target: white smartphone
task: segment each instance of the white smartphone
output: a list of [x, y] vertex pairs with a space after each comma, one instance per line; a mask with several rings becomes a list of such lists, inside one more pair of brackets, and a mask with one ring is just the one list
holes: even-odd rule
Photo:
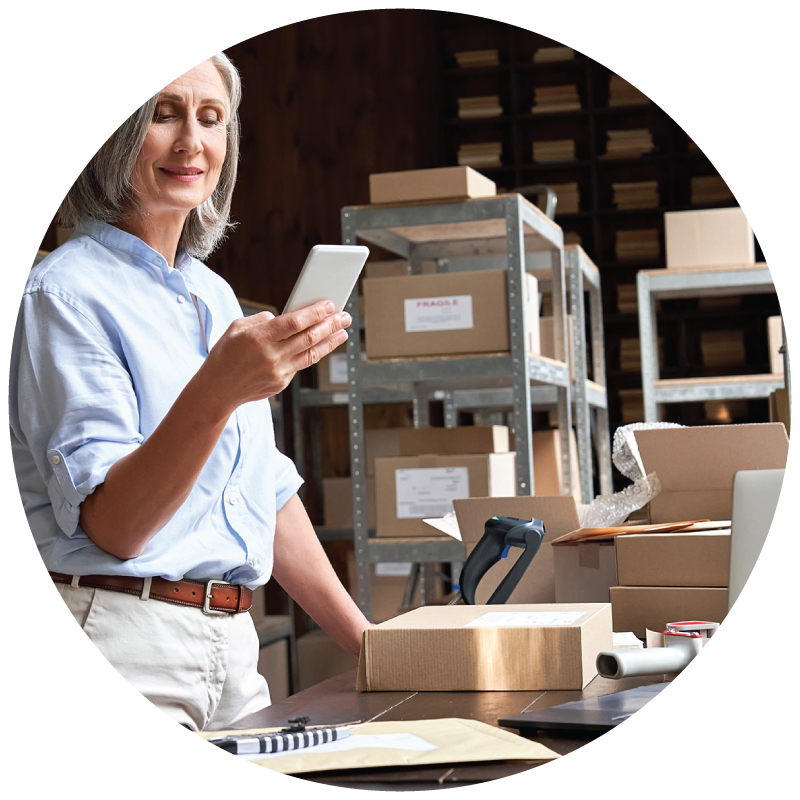
[[323, 300], [329, 300], [334, 303], [336, 312], [342, 312], [354, 288], [370, 250], [364, 246], [334, 245], [315, 245], [311, 250], [282, 313], [295, 311]]

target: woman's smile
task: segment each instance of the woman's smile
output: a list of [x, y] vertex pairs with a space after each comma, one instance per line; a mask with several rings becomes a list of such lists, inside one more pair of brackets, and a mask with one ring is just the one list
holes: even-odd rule
[[204, 173], [202, 169], [191, 167], [160, 167], [159, 170], [171, 179], [183, 182], [193, 182], [200, 179]]

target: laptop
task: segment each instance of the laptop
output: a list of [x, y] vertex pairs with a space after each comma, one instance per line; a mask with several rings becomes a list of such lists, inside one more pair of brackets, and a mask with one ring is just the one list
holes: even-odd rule
[[731, 526], [731, 551], [729, 585], [728, 610], [732, 607], [749, 577], [761, 551], [775, 513], [783, 481], [785, 469], [775, 469], [773, 470], [752, 470], [735, 472], [733, 483], [733, 496]]
[[566, 703], [538, 710], [533, 710], [500, 718], [497, 723], [502, 727], [513, 729], [522, 736], [533, 737], [539, 732], [557, 732], [562, 735], [570, 732], [582, 736], [590, 736], [600, 735], [612, 729], [626, 720], [670, 684], [663, 682]]
[[[774, 516], [784, 477], [784, 469], [739, 471], [734, 474], [731, 526], [731, 550], [728, 609], [732, 606], [750, 575], [763, 546]], [[615, 727], [641, 708], [669, 683], [658, 683], [651, 685], [508, 716], [497, 720], [500, 726], [517, 730], [522, 735], [532, 737], [541, 731], [572, 732], [576, 735], [599, 735]]]

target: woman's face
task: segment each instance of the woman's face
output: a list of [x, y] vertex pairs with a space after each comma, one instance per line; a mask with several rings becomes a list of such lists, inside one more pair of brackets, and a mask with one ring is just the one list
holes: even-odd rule
[[132, 183], [139, 199], [141, 211], [149, 217], [175, 217], [181, 224], [188, 213], [209, 198], [218, 182], [226, 151], [226, 127], [228, 111], [225, 88], [218, 70], [211, 61], [206, 61], [174, 81], [160, 92], [154, 117], [133, 171]]

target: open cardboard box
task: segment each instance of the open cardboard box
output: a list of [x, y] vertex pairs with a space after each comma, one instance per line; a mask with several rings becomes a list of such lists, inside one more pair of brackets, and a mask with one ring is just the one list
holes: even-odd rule
[[[553, 543], [557, 539], [580, 528], [575, 499], [569, 496], [529, 497], [472, 498], [454, 501], [455, 523], [450, 519], [426, 521], [429, 530], [445, 533], [463, 541], [467, 558], [483, 535], [486, 521], [493, 516], [508, 516], [523, 519], [540, 518], [545, 524], [545, 538], [530, 566], [510, 596], [508, 603], [608, 603], [610, 587], [617, 585], [615, 542], [573, 542]], [[506, 557], [489, 569], [477, 588], [475, 600], [477, 604], [487, 603], [492, 594], [523, 552], [520, 548], [512, 548]]]
[[[554, 559], [551, 544], [552, 540], [579, 527], [577, 509], [574, 498], [570, 496], [544, 497], [529, 497], [494, 497], [461, 499], [453, 502], [457, 525], [426, 523], [430, 533], [442, 532], [460, 539], [464, 544], [467, 558], [483, 535], [486, 521], [494, 516], [505, 516], [526, 519], [536, 518], [543, 520], [545, 527], [545, 538], [530, 566], [511, 595], [508, 602], [512, 604], [555, 603]], [[523, 552], [520, 548], [512, 548], [506, 557], [489, 569], [479, 585], [475, 597], [476, 604], [485, 604]]]
[[785, 427], [779, 422], [753, 424], [704, 426], [645, 430], [635, 431], [635, 438], [638, 454], [634, 453], [644, 474], [655, 472], [661, 485], [661, 492], [649, 502], [649, 523], [657, 523], [699, 519], [730, 520], [732, 511], [732, 489], [734, 473], [741, 470], [785, 469], [789, 443]]

